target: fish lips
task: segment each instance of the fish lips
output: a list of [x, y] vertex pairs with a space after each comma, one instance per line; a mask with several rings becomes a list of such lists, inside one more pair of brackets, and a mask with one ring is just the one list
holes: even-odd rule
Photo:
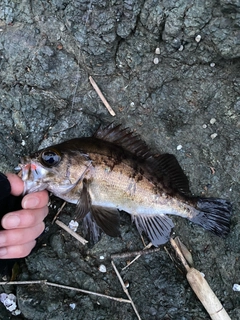
[[47, 170], [40, 165], [40, 164], [33, 161], [29, 159], [23, 158], [22, 157], [20, 165], [19, 163], [17, 170], [18, 169], [20, 169], [18, 176], [23, 180], [24, 184], [24, 188], [23, 195], [34, 192], [40, 191], [46, 189], [47, 185], [44, 181], [45, 176], [46, 178]]

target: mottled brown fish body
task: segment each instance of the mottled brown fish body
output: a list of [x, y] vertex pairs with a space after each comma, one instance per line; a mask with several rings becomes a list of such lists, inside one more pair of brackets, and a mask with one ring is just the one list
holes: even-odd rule
[[94, 137], [73, 139], [37, 152], [33, 155], [22, 160], [22, 178], [25, 184], [25, 191], [29, 192], [46, 189], [52, 192], [57, 196], [69, 202], [77, 204], [77, 212], [88, 232], [94, 242], [98, 240], [101, 229], [111, 236], [119, 235], [118, 226], [118, 213], [116, 209], [125, 211], [131, 214], [139, 231], [146, 233], [154, 245], [165, 243], [169, 238], [173, 224], [168, 214], [180, 215], [220, 235], [226, 235], [229, 230], [229, 219], [232, 207], [228, 201], [221, 199], [195, 197], [191, 195], [187, 178], [173, 155], [167, 154], [156, 156], [151, 153], [144, 142], [127, 130], [110, 125], [106, 128], [100, 128]]

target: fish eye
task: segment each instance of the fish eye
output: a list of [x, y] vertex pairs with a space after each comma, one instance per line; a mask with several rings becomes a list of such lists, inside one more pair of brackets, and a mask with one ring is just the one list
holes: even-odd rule
[[55, 166], [56, 165], [61, 161], [61, 157], [59, 153], [55, 151], [51, 150], [47, 150], [47, 151], [42, 152], [41, 157], [42, 163], [49, 167]]

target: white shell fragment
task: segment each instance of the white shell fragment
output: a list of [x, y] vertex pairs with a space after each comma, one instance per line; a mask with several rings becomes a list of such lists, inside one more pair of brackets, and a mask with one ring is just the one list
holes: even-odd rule
[[73, 231], [76, 232], [79, 225], [77, 221], [71, 220], [69, 223], [68, 227]]
[[1, 293], [0, 296], [0, 300], [4, 305], [8, 311], [10, 311], [13, 315], [17, 315], [21, 313], [20, 310], [17, 309], [16, 301], [16, 297], [15, 295], [10, 293], [11, 294]]
[[71, 303], [72, 304], [69, 304], [70, 307], [73, 311], [75, 309], [76, 305], [75, 303]]
[[234, 284], [233, 287], [233, 291], [236, 291], [240, 292], [240, 285], [238, 284]]
[[159, 63], [159, 59], [158, 58], [154, 58], [154, 61], [153, 59], [154, 64], [158, 64]]
[[177, 150], [181, 150], [182, 149], [182, 145], [178, 145], [177, 148]]
[[197, 35], [195, 38], [195, 40], [198, 44], [201, 40], [201, 35]]
[[184, 50], [184, 46], [182, 45], [181, 44], [178, 50], [179, 52], [180, 50], [180, 52]]
[[219, 134], [215, 133], [211, 135], [211, 139], [215, 139], [218, 135]]
[[99, 269], [100, 272], [105, 273], [107, 272], [106, 267], [105, 265], [101, 264], [98, 269]]
[[216, 121], [215, 117], [214, 119], [213, 117], [210, 121], [210, 124], [214, 124]]
[[160, 52], [160, 48], [156, 48], [155, 53], [156, 54], [158, 54], [159, 56]]

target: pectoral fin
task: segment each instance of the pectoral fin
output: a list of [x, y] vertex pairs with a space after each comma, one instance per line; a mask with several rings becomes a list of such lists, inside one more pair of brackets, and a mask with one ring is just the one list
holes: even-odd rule
[[133, 215], [133, 219], [140, 234], [143, 232], [146, 234], [151, 241], [154, 246], [158, 246], [165, 243], [169, 240], [171, 232], [171, 230], [174, 226], [174, 225], [171, 219], [166, 216], [167, 215], [161, 214], [163, 215]]
[[88, 239], [88, 240], [94, 244], [99, 241], [101, 235], [101, 231], [103, 231], [108, 235], [114, 237], [120, 236], [119, 225], [119, 213], [117, 209], [107, 208], [99, 206], [93, 206], [90, 195], [88, 191], [88, 182], [83, 180], [83, 187], [81, 192], [79, 201], [77, 205], [76, 213], [78, 218], [83, 220], [83, 224], [85, 231], [85, 235]]

